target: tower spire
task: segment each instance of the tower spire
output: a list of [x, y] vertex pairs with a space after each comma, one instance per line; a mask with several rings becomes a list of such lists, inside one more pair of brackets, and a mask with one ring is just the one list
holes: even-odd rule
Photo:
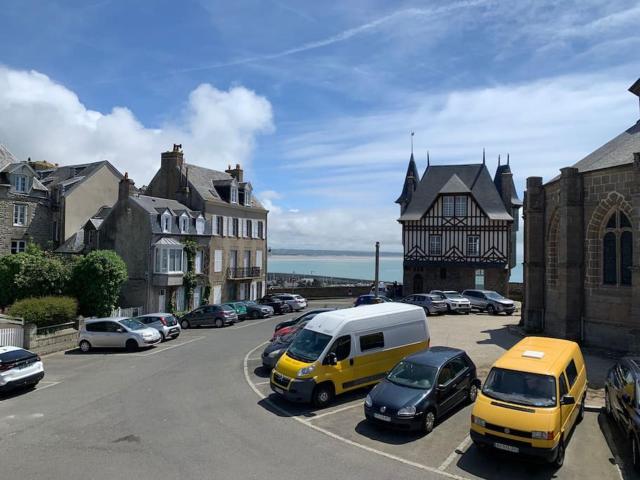
[[413, 157], [413, 139], [415, 132], [412, 131], [411, 134], [411, 154]]
[[498, 166], [502, 165], [501, 164], [501, 156], [499, 153], [498, 158]]
[[510, 161], [510, 156], [508, 152], [507, 157], [507, 164], [509, 167]]
[[485, 148], [483, 148], [482, 162], [484, 166], [485, 162], [486, 164]]
[[431, 166], [430, 165], [430, 160], [429, 149], [427, 152], [427, 167]]

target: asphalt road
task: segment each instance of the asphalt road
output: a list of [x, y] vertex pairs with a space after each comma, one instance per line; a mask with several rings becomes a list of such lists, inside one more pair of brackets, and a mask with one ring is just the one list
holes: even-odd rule
[[[245, 358], [255, 363], [261, 349], [247, 355], [270, 336], [276, 323], [292, 315], [264, 320], [248, 321], [222, 329], [197, 329], [184, 331], [180, 338], [149, 350], [136, 353], [101, 352], [84, 355], [75, 351], [45, 356], [46, 377], [37, 389], [0, 400], [0, 478], [53, 479], [210, 479], [316, 479], [339, 478], [362, 479], [431, 479], [479, 477], [494, 477], [461, 464], [456, 453], [465, 430], [464, 421], [456, 422], [450, 437], [448, 427], [442, 424], [437, 435], [445, 440], [437, 448], [438, 457], [451, 457], [448, 469], [438, 470], [439, 460], [431, 470], [418, 467], [429, 454], [428, 442], [407, 442], [416, 465], [391, 458], [399, 449], [381, 446], [376, 438], [363, 441], [354, 434], [359, 409], [346, 409], [343, 416], [326, 416], [315, 421], [328, 430], [309, 428], [308, 422], [295, 420], [257, 395], [245, 378]], [[432, 338], [443, 337], [448, 330], [445, 316], [432, 329]], [[500, 338], [487, 347], [498, 353], [504, 349]], [[251, 368], [251, 384], [264, 382]], [[600, 459], [614, 456], [606, 449], [594, 458]], [[482, 334], [487, 338], [497, 338], [495, 331]], [[468, 332], [463, 332], [463, 343], [468, 342]], [[597, 470], [616, 473], [615, 465], [609, 470]], [[334, 430], [340, 438], [326, 434]], [[466, 418], [469, 413], [463, 410], [459, 413]], [[466, 461], [475, 462], [472, 454]], [[502, 320], [493, 320], [498, 327]]]

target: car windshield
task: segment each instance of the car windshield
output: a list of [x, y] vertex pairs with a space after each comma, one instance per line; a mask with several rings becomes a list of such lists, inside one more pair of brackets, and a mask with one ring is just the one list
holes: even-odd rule
[[417, 364], [409, 361], [400, 361], [385, 378], [393, 383], [402, 386], [419, 389], [430, 389], [434, 383], [437, 370], [435, 367]]
[[299, 335], [297, 335], [288, 350], [288, 355], [294, 359], [310, 363], [316, 361], [320, 355], [324, 350], [331, 339], [331, 336], [310, 330], [303, 329], [299, 331]]
[[486, 297], [490, 299], [497, 300], [501, 300], [506, 298], [496, 292], [485, 292]]
[[257, 306], [257, 303], [253, 301], [247, 301], [242, 303], [244, 303], [244, 305], [249, 306]]
[[131, 330], [138, 330], [142, 329], [147, 328], [144, 324], [137, 320], [133, 319], [125, 319], [118, 322]]
[[556, 405], [556, 379], [552, 376], [509, 370], [497, 368], [493, 368], [489, 374], [482, 390], [484, 394], [491, 398], [522, 405], [537, 407], [552, 407]]
[[234, 311], [234, 310], [231, 306], [227, 305], [221, 305], [221, 309], [225, 311]]
[[449, 299], [460, 299], [464, 298], [460, 293], [456, 292], [445, 292], [444, 295]]

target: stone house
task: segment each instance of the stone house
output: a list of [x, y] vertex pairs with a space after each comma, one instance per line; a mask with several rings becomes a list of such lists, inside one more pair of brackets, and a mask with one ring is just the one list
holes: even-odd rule
[[[171, 303], [177, 311], [189, 310], [200, 305], [208, 292], [209, 259], [209, 246], [212, 235], [212, 225], [201, 212], [195, 211], [175, 200], [141, 195], [134, 192], [133, 183], [126, 174], [120, 182], [118, 200], [112, 208], [103, 210], [103, 217], [92, 217], [84, 226], [86, 245], [87, 250], [112, 249], [122, 257], [127, 266], [129, 278], [122, 289], [120, 304], [133, 307], [142, 306], [146, 312], [168, 311]], [[193, 261], [195, 280], [192, 296], [188, 298], [185, 277], [187, 271], [187, 254], [185, 247], [185, 240], [192, 240], [196, 245]]]
[[37, 173], [28, 162], [18, 161], [4, 146], [0, 144], [0, 255], [23, 252], [28, 242], [32, 241], [43, 247], [47, 247], [51, 237], [51, 213], [47, 188], [40, 181]]
[[482, 164], [452, 165], [428, 165], [421, 179], [412, 154], [409, 163], [401, 196], [395, 201], [400, 205], [401, 215], [398, 220], [402, 225], [404, 253], [403, 268], [404, 272], [403, 285], [405, 294], [428, 292], [433, 289], [462, 290], [470, 288], [492, 289], [507, 295], [511, 268], [515, 266], [515, 238], [518, 230], [517, 219], [521, 203], [516, 192], [509, 163], [499, 166], [492, 180], [483, 158]]
[[267, 211], [253, 195], [251, 183], [244, 180], [244, 173], [239, 164], [222, 172], [185, 162], [181, 146], [175, 145], [173, 150], [161, 154], [161, 166], [145, 191], [147, 195], [176, 200], [194, 211], [202, 212], [205, 218], [212, 226], [212, 234], [209, 247], [208, 268], [211, 291], [210, 303], [218, 303], [234, 300], [255, 299], [263, 296], [266, 288], [266, 265]]
[[[561, 169], [559, 176], [544, 184], [541, 177], [528, 177], [525, 198], [525, 267], [524, 271], [525, 299], [523, 321], [527, 330], [580, 341], [585, 344], [627, 351], [640, 351], [640, 143], [640, 121], [572, 166]], [[640, 97], [640, 80], [629, 90]]]

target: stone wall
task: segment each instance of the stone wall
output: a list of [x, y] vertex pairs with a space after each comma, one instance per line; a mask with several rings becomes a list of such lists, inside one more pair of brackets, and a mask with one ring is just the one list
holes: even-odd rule
[[32, 351], [40, 355], [42, 355], [70, 349], [77, 347], [78, 335], [78, 330], [71, 328], [66, 329], [47, 334], [38, 335], [36, 325], [28, 324], [24, 328], [24, 348]]
[[307, 299], [338, 298], [349, 297], [355, 298], [361, 295], [370, 293], [371, 287], [367, 286], [361, 287], [350, 287], [336, 286], [334, 287], [312, 287], [290, 288], [269, 288], [268, 293], [278, 294], [279, 293], [291, 293], [298, 294]]
[[[424, 266], [405, 266], [404, 271], [404, 294], [421, 293], [428, 292], [432, 290], [452, 290], [461, 291], [468, 289], [475, 288], [475, 267], [448, 267], [444, 268]], [[488, 290], [493, 290], [506, 295], [508, 290], [509, 270], [502, 268], [484, 268], [485, 276], [484, 282], [485, 282], [484, 288]], [[422, 281], [422, 288], [419, 284], [419, 277]]]
[[[11, 240], [26, 240], [27, 238], [45, 248], [51, 237], [51, 215], [47, 200], [24, 196], [19, 196], [8, 193], [4, 194], [0, 194], [0, 255], [10, 254]], [[27, 204], [27, 226], [13, 226], [14, 203]]]

